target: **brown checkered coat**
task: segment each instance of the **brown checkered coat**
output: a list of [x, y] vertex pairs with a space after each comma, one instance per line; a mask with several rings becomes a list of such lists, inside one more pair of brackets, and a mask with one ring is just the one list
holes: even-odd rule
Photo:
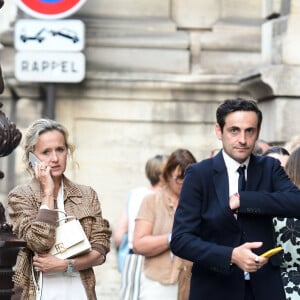
[[[55, 232], [57, 216], [57, 212], [49, 210], [39, 210], [41, 203], [41, 192], [39, 183], [34, 178], [30, 183], [18, 186], [11, 191], [8, 196], [8, 211], [13, 227], [14, 233], [27, 244], [26, 248], [20, 251], [15, 268], [14, 283], [16, 288], [22, 288], [22, 299], [30, 300], [35, 298], [35, 290], [31, 273], [31, 263], [33, 252], [40, 253], [47, 253], [55, 241]], [[111, 232], [108, 221], [102, 218], [102, 214], [100, 204], [96, 193], [91, 187], [75, 184], [65, 177], [63, 178], [64, 188], [64, 199], [65, 209], [68, 215], [76, 216], [79, 220], [91, 244], [92, 249], [96, 250], [105, 255], [109, 252]], [[96, 300], [95, 289], [95, 276], [92, 268], [90, 268], [79, 272], [89, 300]]]

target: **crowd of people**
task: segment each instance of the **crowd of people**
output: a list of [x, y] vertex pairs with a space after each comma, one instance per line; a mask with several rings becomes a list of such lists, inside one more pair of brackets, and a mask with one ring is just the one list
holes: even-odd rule
[[[300, 189], [300, 147], [295, 142], [281, 146], [272, 146], [259, 138], [263, 116], [255, 101], [238, 98], [223, 101], [216, 110], [215, 134], [223, 145], [209, 154], [207, 158], [198, 162], [189, 149], [179, 148], [170, 153], [153, 155], [145, 164], [145, 173], [150, 185], [132, 189], [124, 202], [120, 217], [112, 232], [109, 222], [102, 216], [101, 205], [96, 192], [91, 187], [74, 183], [64, 175], [68, 160], [72, 158], [74, 147], [69, 141], [67, 129], [55, 120], [39, 119], [30, 125], [23, 139], [24, 163], [32, 178], [28, 183], [17, 186], [8, 195], [8, 212], [15, 234], [26, 242], [26, 247], [19, 252], [15, 269], [13, 299], [83, 299], [97, 299], [95, 288], [96, 280], [93, 267], [105, 263], [112, 234], [119, 256], [118, 265], [121, 275], [120, 300], [176, 299], [181, 300], [208, 299], [261, 300], [266, 299], [287, 300], [300, 300], [299, 280], [300, 276]], [[57, 227], [61, 225], [60, 218], [65, 215], [72, 216], [78, 220], [90, 245], [90, 250], [68, 258], [61, 258], [49, 253], [55, 243]], [[264, 257], [263, 253], [279, 245], [284, 250], [270, 257]]]
[[[122, 276], [119, 300], [150, 300], [154, 299], [177, 300], [263, 300], [267, 299], [284, 300], [300, 300], [300, 136], [293, 137], [283, 146], [272, 146], [259, 138], [262, 121], [262, 114], [255, 101], [237, 98], [225, 101], [217, 108], [215, 130], [217, 138], [221, 141], [223, 147], [212, 150], [208, 158], [198, 162], [189, 149], [179, 148], [168, 154], [155, 155], [147, 161], [145, 169], [150, 185], [131, 190], [123, 206], [121, 215], [112, 235], [119, 254], [118, 266]], [[101, 204], [93, 188], [73, 182], [64, 175], [68, 160], [72, 158], [74, 147], [69, 141], [67, 128], [54, 120], [40, 119], [32, 123], [27, 130], [23, 139], [24, 156], [23, 161], [31, 177], [29, 182], [15, 187], [9, 192], [7, 209], [14, 233], [27, 244], [19, 251], [13, 277], [14, 289], [13, 300], [92, 300], [97, 299], [95, 288], [96, 280], [93, 267], [104, 264], [110, 248], [112, 232], [109, 222], [102, 215]], [[64, 216], [77, 219], [90, 247], [88, 251], [64, 258], [49, 253], [56, 242], [57, 230]], [[262, 255], [267, 251], [281, 245], [282, 251], [270, 257]], [[0, 68], [0, 94], [4, 87]], [[0, 0], [0, 9], [5, 2]]]
[[[181, 169], [173, 169], [163, 177], [162, 188], [144, 197], [136, 213], [132, 246], [129, 253], [145, 257], [137, 277], [135, 272], [122, 271], [122, 285], [119, 299], [155, 299], [162, 295], [163, 299], [214, 299], [261, 300], [266, 298], [296, 300], [300, 299], [299, 277], [300, 261], [297, 247], [300, 237], [297, 226], [300, 215], [300, 193], [299, 189], [300, 171], [300, 149], [293, 145], [294, 149], [289, 151], [283, 146], [273, 146], [259, 138], [262, 121], [262, 114], [254, 101], [239, 98], [225, 101], [217, 108], [215, 134], [222, 144], [221, 149], [215, 149], [209, 154], [209, 158], [197, 163], [192, 159]], [[280, 245], [284, 250], [271, 257], [264, 257], [260, 254]], [[168, 172], [167, 167], [176, 152], [186, 150], [180, 148], [170, 155], [162, 174]], [[181, 178], [178, 182], [177, 193], [167, 194], [175, 184], [174, 180]], [[125, 287], [132, 278], [138, 279], [130, 287], [124, 295]], [[241, 175], [238, 170], [243, 165], [244, 183], [241, 188], [240, 181]]]

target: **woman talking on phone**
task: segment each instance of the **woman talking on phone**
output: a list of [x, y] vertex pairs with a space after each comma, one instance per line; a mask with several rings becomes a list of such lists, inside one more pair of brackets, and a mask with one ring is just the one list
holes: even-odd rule
[[[96, 192], [90, 187], [74, 183], [65, 177], [64, 173], [66, 168], [68, 155], [72, 156], [74, 148], [68, 141], [68, 133], [65, 127], [53, 120], [45, 119], [39, 119], [30, 126], [25, 135], [23, 143], [25, 153], [23, 159], [27, 168], [33, 176], [32, 180], [28, 183], [16, 187], [8, 194], [8, 209], [14, 232], [18, 237], [26, 242], [26, 247], [19, 252], [16, 265], [14, 279], [15, 299], [40, 299], [44, 300], [57, 299], [86, 299], [90, 300], [96, 299], [95, 286], [95, 277], [92, 267], [103, 264], [110, 247], [111, 232], [107, 221], [103, 219], [100, 204]], [[91, 251], [68, 259], [62, 259], [50, 254], [49, 251], [55, 243], [55, 235], [58, 218], [61, 218], [61, 211], [78, 219], [91, 245]], [[37, 286], [41, 289], [41, 295], [36, 293]]]

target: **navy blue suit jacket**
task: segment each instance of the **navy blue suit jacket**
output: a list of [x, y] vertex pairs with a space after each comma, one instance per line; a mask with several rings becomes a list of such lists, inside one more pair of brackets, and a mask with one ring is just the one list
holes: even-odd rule
[[[216, 157], [204, 160], [189, 167], [186, 172], [178, 207], [175, 214], [171, 244], [171, 250], [176, 255], [193, 262], [190, 295], [190, 299], [218, 300], [222, 299], [235, 300], [244, 300], [244, 291], [245, 287], [244, 272], [236, 266], [230, 264], [233, 248], [246, 242], [263, 241], [263, 247], [252, 251], [259, 255], [265, 251], [276, 246], [272, 221], [272, 216], [280, 216], [300, 218], [300, 191], [289, 179], [277, 160], [269, 157], [251, 156], [247, 172], [246, 190], [240, 193], [239, 221], [237, 221], [229, 207], [229, 184], [227, 171], [221, 151]], [[251, 283], [256, 300], [276, 299], [281, 300], [285, 298], [280, 272], [281, 255], [276, 255], [269, 259], [268, 263], [256, 272], [251, 274]]]

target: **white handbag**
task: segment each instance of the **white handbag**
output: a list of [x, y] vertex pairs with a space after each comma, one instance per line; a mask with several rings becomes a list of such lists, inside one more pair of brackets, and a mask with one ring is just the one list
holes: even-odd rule
[[59, 224], [56, 229], [56, 238], [55, 243], [51, 249], [50, 249], [49, 253], [61, 259], [65, 259], [80, 255], [90, 251], [91, 247], [89, 240], [88, 240], [84, 231], [79, 221], [73, 216], [66, 216], [59, 220]]

